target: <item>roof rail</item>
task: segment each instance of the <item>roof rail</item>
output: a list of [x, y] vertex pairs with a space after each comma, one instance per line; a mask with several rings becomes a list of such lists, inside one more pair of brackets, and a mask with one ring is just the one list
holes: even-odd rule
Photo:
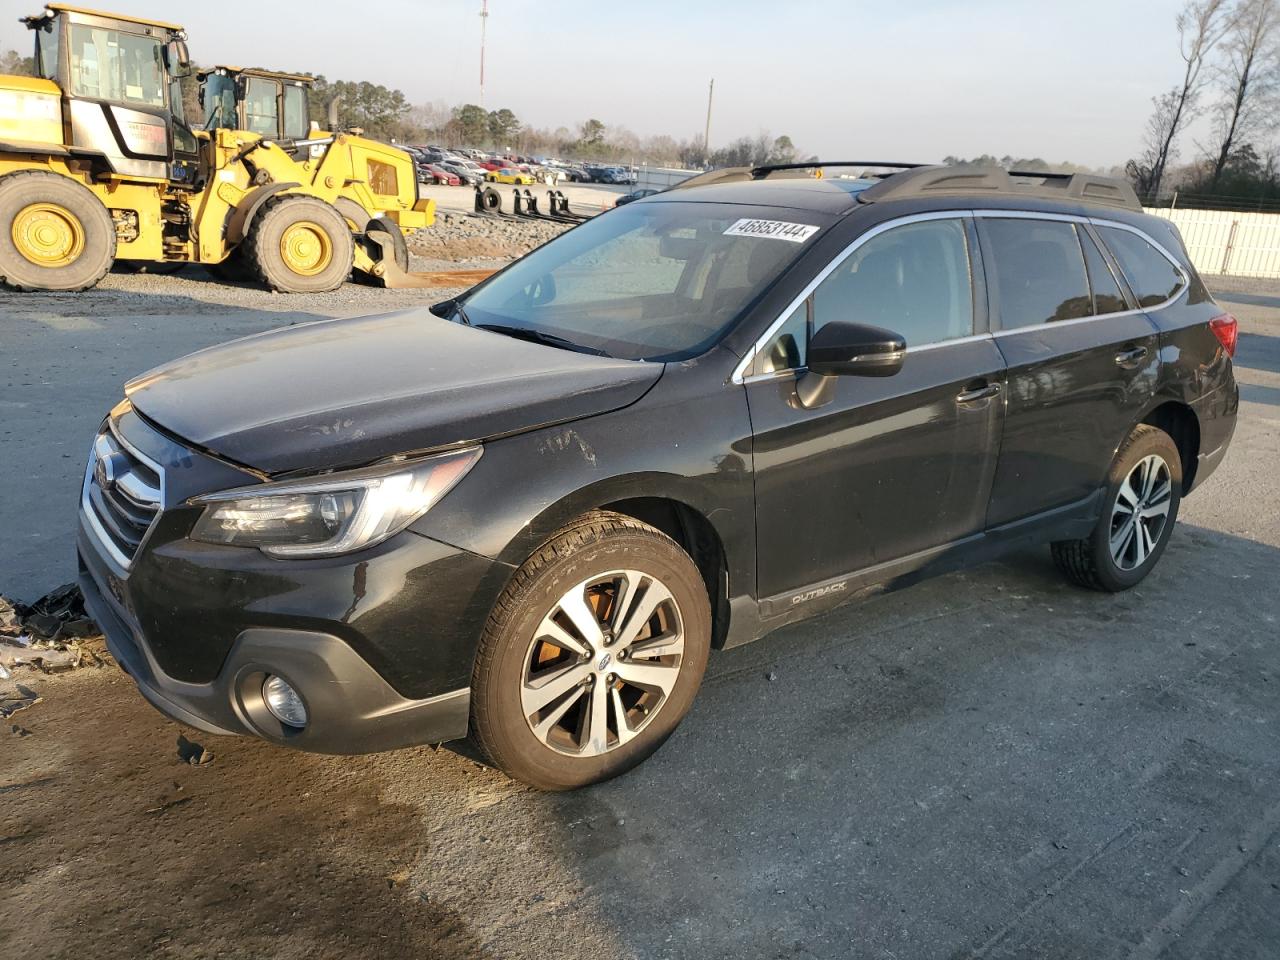
[[1124, 181], [1097, 175], [1010, 171], [997, 167], [928, 166], [911, 169], [888, 177], [858, 195], [860, 202], [872, 202], [941, 195], [977, 195], [986, 194], [1077, 201], [1141, 211], [1141, 204], [1131, 185]]
[[918, 163], [885, 162], [875, 161], [812, 161], [762, 165], [751, 168], [751, 173], [754, 179], [766, 178], [769, 173], [777, 171], [800, 170], [815, 169], [829, 167], [869, 167], [905, 170], [920, 168], [927, 165]]

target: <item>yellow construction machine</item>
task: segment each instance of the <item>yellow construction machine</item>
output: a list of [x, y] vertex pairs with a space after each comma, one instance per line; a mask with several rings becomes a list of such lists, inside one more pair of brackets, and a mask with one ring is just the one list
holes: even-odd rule
[[93, 287], [117, 260], [145, 263], [240, 265], [280, 292], [316, 292], [334, 289], [356, 271], [392, 286], [420, 286], [408, 273], [403, 230], [428, 226], [434, 221], [434, 203], [418, 197], [414, 160], [401, 150], [351, 133], [319, 131], [309, 120], [306, 78], [260, 71], [216, 69], [203, 76], [204, 131], [184, 116], [179, 82], [192, 71], [184, 30], [178, 25], [50, 3], [43, 12], [22, 20], [35, 34], [36, 79], [0, 75], [0, 279], [17, 289], [69, 291]]

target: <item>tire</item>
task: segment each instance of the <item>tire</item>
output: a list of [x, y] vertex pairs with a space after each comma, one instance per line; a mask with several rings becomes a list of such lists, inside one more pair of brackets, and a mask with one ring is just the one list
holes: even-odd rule
[[348, 279], [353, 269], [354, 239], [345, 219], [334, 207], [317, 198], [303, 195], [286, 195], [271, 199], [254, 220], [244, 244], [247, 259], [261, 280], [275, 291], [291, 293], [314, 293], [334, 290]]
[[[1109, 471], [1102, 513], [1094, 530], [1086, 539], [1054, 542], [1050, 548], [1055, 562], [1070, 580], [1081, 586], [1107, 592], [1117, 592], [1131, 588], [1143, 580], [1157, 564], [1169, 540], [1176, 521], [1182, 493], [1181, 453], [1169, 435], [1153, 426], [1140, 423], [1121, 446]], [[1143, 511], [1142, 518], [1137, 524], [1131, 521], [1134, 506]]]
[[116, 252], [116, 236], [114, 222], [106, 207], [88, 188], [64, 175], [43, 171], [24, 171], [0, 178], [0, 280], [16, 290], [71, 292], [93, 288], [111, 268]]
[[[655, 752], [677, 727], [691, 705], [704, 673], [710, 645], [710, 608], [705, 583], [689, 556], [669, 537], [650, 526], [618, 514], [596, 511], [561, 531], [532, 555], [516, 573], [489, 616], [473, 670], [471, 737], [495, 766], [514, 778], [543, 790], [567, 790], [608, 779], [626, 772]], [[626, 617], [655, 603], [649, 617], [637, 625]], [[578, 626], [585, 616], [587, 629], [605, 631], [591, 638]], [[579, 619], [570, 621], [565, 611], [576, 603]]]

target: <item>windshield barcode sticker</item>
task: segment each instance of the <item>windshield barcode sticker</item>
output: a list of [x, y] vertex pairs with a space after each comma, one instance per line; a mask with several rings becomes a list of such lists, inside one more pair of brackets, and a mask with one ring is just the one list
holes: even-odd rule
[[747, 236], [773, 238], [798, 243], [802, 243], [819, 230], [818, 226], [778, 221], [754, 219], [740, 219], [723, 232], [727, 236]]

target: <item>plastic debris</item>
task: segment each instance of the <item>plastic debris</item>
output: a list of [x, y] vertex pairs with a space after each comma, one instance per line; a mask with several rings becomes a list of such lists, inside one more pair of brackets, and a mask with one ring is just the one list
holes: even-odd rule
[[0, 683], [0, 719], [7, 718], [18, 712], [41, 702], [43, 698], [33, 690], [21, 684], [10, 682]]
[[56, 589], [29, 605], [0, 596], [0, 669], [31, 665], [45, 672], [69, 670], [84, 665], [102, 665], [109, 662], [100, 630], [85, 610], [79, 586], [71, 582]]

